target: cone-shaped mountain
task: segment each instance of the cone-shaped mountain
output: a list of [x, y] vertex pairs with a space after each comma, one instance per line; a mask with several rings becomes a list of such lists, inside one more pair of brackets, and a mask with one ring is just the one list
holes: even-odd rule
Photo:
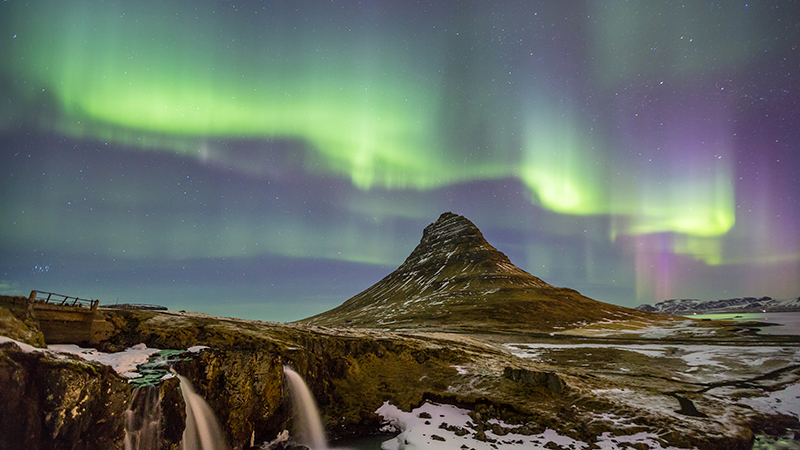
[[639, 311], [599, 302], [588, 298], [571, 289], [555, 287], [513, 265], [507, 256], [490, 245], [476, 226], [464, 217], [449, 212], [441, 215], [438, 220], [425, 228], [420, 243], [397, 269], [375, 284], [332, 310], [301, 321], [313, 325], [377, 328], [437, 328], [450, 330], [539, 331], [576, 327], [601, 320], [646, 315]]

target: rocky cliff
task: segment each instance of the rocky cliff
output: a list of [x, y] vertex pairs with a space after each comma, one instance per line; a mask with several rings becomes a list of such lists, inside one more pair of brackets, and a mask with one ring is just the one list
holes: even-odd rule
[[[210, 347], [174, 365], [177, 371], [190, 379], [198, 393], [206, 399], [221, 422], [232, 449], [237, 450], [274, 439], [283, 429], [291, 429], [293, 415], [281, 367], [289, 364], [307, 381], [320, 407], [329, 437], [378, 430], [382, 420], [375, 412], [385, 401], [407, 412], [429, 400], [470, 409], [471, 425], [454, 431], [475, 440], [521, 442], [523, 438], [550, 430], [589, 445], [606, 435], [649, 433], [664, 447], [711, 449], [750, 448], [755, 423], [772, 424], [779, 433], [798, 424], [785, 416], [764, 415], [724, 397], [702, 393], [713, 387], [688, 375], [681, 360], [656, 360], [603, 339], [586, 344], [586, 338], [563, 336], [537, 338], [538, 358], [519, 354], [524, 345], [512, 346], [457, 333], [400, 333], [371, 330], [313, 327], [219, 318], [189, 313], [142, 311], [105, 312], [116, 331], [103, 346], [108, 352], [141, 342], [150, 347], [180, 349], [199, 344]], [[37, 354], [20, 352], [8, 344], [0, 348], [0, 390], [4, 417], [14, 417], [15, 422], [0, 422], [0, 441], [7, 436], [26, 440], [30, 448], [97, 449], [120, 448], [121, 413], [129, 397], [127, 383], [106, 367], [71, 359], [45, 359]], [[753, 379], [746, 387], [752, 393], [755, 380], [763, 380], [763, 388], [780, 389], [796, 377], [797, 367], [774, 360], [763, 373], [752, 373], [759, 367], [744, 363], [747, 373], [731, 372], [731, 387], [740, 380]], [[173, 398], [163, 409], [171, 412], [170, 427], [173, 445], [183, 428], [174, 385], [165, 392]], [[703, 417], [683, 414], [688, 400]], [[653, 340], [648, 346], [663, 345], [663, 340]]]
[[32, 307], [25, 297], [0, 296], [0, 336], [3, 336], [38, 347], [44, 347], [45, 343], [44, 336], [39, 327], [38, 321], [33, 313]]
[[24, 352], [12, 343], [0, 344], [0, 450], [67, 450], [122, 449], [124, 434], [124, 412], [127, 406], [130, 390], [128, 383], [108, 366], [65, 355], [54, 356], [44, 352]]
[[[118, 326], [118, 332], [108, 343], [108, 349], [143, 342], [154, 348], [183, 348], [198, 344], [210, 346], [194, 357], [175, 364], [178, 372], [188, 377], [217, 414], [234, 449], [247, 448], [251, 439], [257, 443], [273, 440], [280, 431], [291, 428], [293, 414], [282, 374], [282, 365], [290, 365], [307, 381], [318, 403], [330, 437], [377, 430], [382, 422], [376, 411], [384, 401], [408, 411], [428, 400], [460, 406], [472, 411], [473, 428], [457, 430], [479, 440], [505, 435], [512, 441], [550, 429], [581, 442], [594, 443], [605, 434], [655, 433], [661, 443], [681, 448], [720, 449], [748, 448], [753, 438], [754, 421], [795, 426], [797, 419], [762, 415], [717, 396], [698, 394], [705, 384], [682, 380], [685, 364], [659, 362], [627, 349], [602, 348], [607, 338], [584, 346], [587, 338], [553, 337], [542, 341], [545, 348], [563, 346], [539, 358], [520, 357], [512, 347], [463, 334], [414, 332], [403, 333], [361, 329], [340, 329], [225, 319], [187, 313], [139, 311], [120, 311], [108, 320]], [[680, 413], [688, 400], [705, 419]], [[798, 368], [790, 365], [778, 372], [783, 384]], [[732, 371], [732, 378], [741, 379], [757, 376]], [[662, 339], [643, 343], [662, 345]], [[762, 374], [760, 379], [774, 383]]]
[[488, 243], [479, 229], [465, 217], [448, 212], [424, 229], [420, 243], [397, 269], [369, 288], [334, 309], [301, 321], [310, 325], [391, 329], [432, 329], [456, 331], [488, 331], [549, 332], [555, 329], [567, 329], [603, 320], [649, 318], [649, 313], [594, 301], [572, 289], [555, 287], [515, 266], [507, 256]]
[[107, 312], [108, 320], [117, 327], [117, 333], [102, 347], [108, 351], [116, 351], [137, 343], [145, 343], [148, 347], [180, 349], [202, 344], [209, 347], [195, 356], [175, 363], [176, 370], [191, 380], [199, 394], [207, 400], [223, 424], [234, 448], [241, 448], [252, 439], [256, 442], [270, 441], [282, 430], [289, 429], [292, 413], [284, 383], [283, 366], [290, 365], [307, 381], [319, 404], [330, 432], [334, 435], [377, 430], [381, 422], [374, 412], [388, 398], [407, 409], [422, 402], [424, 396], [431, 393], [445, 394], [449, 379], [458, 373], [452, 366], [468, 359], [464, 351], [389, 334], [367, 331], [349, 332], [270, 323], [216, 318], [202, 315], [145, 311]]

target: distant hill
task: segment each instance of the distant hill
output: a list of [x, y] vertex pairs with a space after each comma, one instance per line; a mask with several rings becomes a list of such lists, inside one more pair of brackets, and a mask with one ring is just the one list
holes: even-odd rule
[[420, 243], [397, 269], [369, 288], [329, 311], [298, 322], [323, 326], [401, 329], [432, 328], [453, 331], [549, 331], [574, 328], [600, 321], [615, 319], [652, 318], [653, 314], [591, 300], [572, 289], [555, 287], [515, 266], [505, 255], [489, 244], [476, 226], [464, 217], [449, 212], [441, 215], [438, 220], [425, 228]]
[[785, 312], [800, 311], [800, 298], [779, 300], [768, 297], [757, 298], [753, 297], [740, 298], [706, 301], [695, 299], [672, 299], [652, 304], [644, 304], [637, 307], [639, 310], [677, 315], [699, 313], [697, 314], [730, 313], [739, 312], [743, 313], [754, 312]]

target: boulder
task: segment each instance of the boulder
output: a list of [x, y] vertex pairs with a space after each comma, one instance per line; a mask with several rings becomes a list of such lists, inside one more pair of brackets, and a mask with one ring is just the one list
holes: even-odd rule
[[520, 383], [526, 386], [545, 388], [554, 393], [559, 394], [563, 393], [567, 386], [561, 378], [555, 372], [535, 371], [505, 367], [503, 374], [504, 377]]

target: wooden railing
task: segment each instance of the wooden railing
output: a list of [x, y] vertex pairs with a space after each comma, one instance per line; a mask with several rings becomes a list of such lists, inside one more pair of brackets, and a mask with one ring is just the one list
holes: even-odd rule
[[60, 306], [67, 306], [87, 308], [94, 310], [99, 306], [99, 300], [82, 299], [77, 297], [73, 297], [55, 293], [43, 292], [34, 290], [30, 292], [29, 301], [42, 304], [41, 303]]

